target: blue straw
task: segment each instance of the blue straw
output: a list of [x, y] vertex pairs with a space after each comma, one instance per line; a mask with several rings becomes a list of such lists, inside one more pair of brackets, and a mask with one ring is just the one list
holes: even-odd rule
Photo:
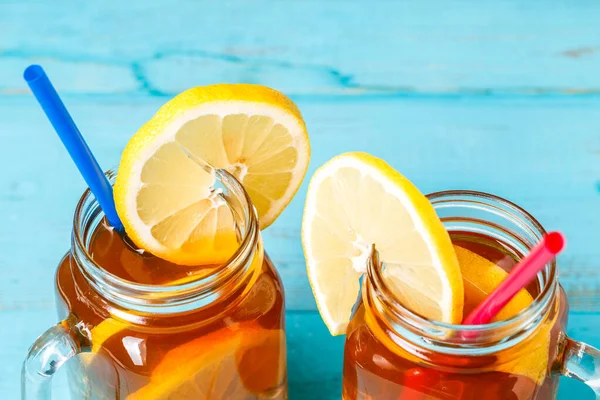
[[33, 93], [80, 172], [105, 214], [109, 223], [117, 230], [121, 230], [123, 226], [116, 212], [111, 184], [103, 172], [80, 132], [52, 84], [41, 66], [37, 65], [31, 65], [25, 69], [23, 76]]

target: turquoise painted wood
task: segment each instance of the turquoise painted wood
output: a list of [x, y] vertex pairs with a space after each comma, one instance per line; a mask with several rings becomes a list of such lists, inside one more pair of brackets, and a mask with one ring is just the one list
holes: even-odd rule
[[[476, 3], [431, 1], [414, 2], [364, 1], [146, 1], [80, 3], [0, 0], [0, 167], [0, 219], [6, 226], [0, 233], [0, 392], [6, 400], [19, 397], [19, 365], [31, 341], [54, 322], [53, 269], [69, 245], [72, 211], [85, 186], [20, 78], [23, 68], [33, 62], [42, 63], [55, 82], [102, 165], [107, 168], [118, 164], [120, 153], [128, 139], [169, 97], [190, 86], [218, 82], [251, 82], [269, 85], [286, 92], [299, 104], [310, 130], [313, 153], [309, 173], [332, 156], [347, 150], [363, 150], [384, 158], [426, 192], [454, 188], [467, 188], [497, 193], [527, 208], [547, 227], [565, 231], [570, 245], [560, 260], [561, 278], [572, 303], [569, 334], [600, 347], [600, 137], [600, 5], [598, 1], [558, 2], [485, 1]], [[283, 278], [287, 294], [290, 386], [290, 399], [331, 400], [340, 398], [343, 338], [330, 338], [317, 313], [306, 278], [299, 234], [306, 183], [278, 221], [264, 232], [266, 245]], [[559, 398], [593, 398], [590, 392], [582, 385], [564, 379]], [[64, 387], [64, 377], [58, 376], [57, 389]]]

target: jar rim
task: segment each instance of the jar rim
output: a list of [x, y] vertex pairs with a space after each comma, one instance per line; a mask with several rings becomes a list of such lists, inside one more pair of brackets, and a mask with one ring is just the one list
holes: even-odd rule
[[[430, 320], [421, 316], [402, 306], [389, 289], [381, 273], [382, 267], [375, 250], [367, 262], [367, 280], [376, 292], [378, 302], [382, 303], [386, 309], [392, 311], [394, 323], [421, 337], [420, 345], [424, 342], [435, 343], [435, 349], [445, 348], [447, 353], [462, 354], [466, 348], [472, 355], [474, 348], [482, 348], [482, 354], [490, 348], [497, 352], [499, 346], [504, 348], [512, 346], [527, 336], [542, 322], [554, 303], [558, 289], [556, 261], [549, 262], [538, 276], [543, 275], [540, 291], [531, 304], [512, 317], [504, 320], [481, 325], [462, 325]], [[497, 207], [492, 213], [501, 210], [521, 223], [525, 223], [540, 240], [546, 232], [540, 223], [530, 214], [521, 207], [510, 201], [488, 193], [468, 190], [451, 190], [432, 193], [426, 196], [435, 208], [441, 204], [452, 202], [474, 203], [478, 206]]]
[[[138, 283], [118, 276], [110, 272], [97, 263], [89, 252], [86, 238], [87, 230], [94, 221], [101, 220], [104, 214], [89, 188], [82, 195], [76, 207], [73, 220], [72, 243], [72, 252], [85, 278], [94, 288], [114, 301], [132, 307], [165, 307], [165, 305], [179, 306], [209, 295], [225, 282], [239, 277], [245, 266], [249, 265], [260, 237], [260, 233], [256, 211], [247, 192], [239, 181], [228, 171], [215, 169], [215, 177], [224, 188], [228, 195], [239, 204], [239, 210], [232, 210], [234, 218], [238, 218], [244, 227], [239, 246], [231, 257], [208, 275], [201, 276], [188, 282], [172, 285], [159, 285]], [[106, 172], [107, 177], [113, 182], [117, 172], [116, 168]], [[94, 218], [90, 219], [88, 214], [93, 214]]]

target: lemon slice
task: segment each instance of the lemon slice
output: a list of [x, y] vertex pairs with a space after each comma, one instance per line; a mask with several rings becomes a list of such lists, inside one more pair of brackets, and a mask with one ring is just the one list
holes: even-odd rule
[[[552, 317], [541, 323], [537, 330], [522, 342], [511, 348], [497, 354], [497, 361], [492, 369], [514, 375], [521, 375], [531, 379], [540, 386], [543, 382], [547, 372], [551, 336], [550, 332], [555, 323], [557, 313], [553, 313]], [[459, 261], [463, 277], [465, 294], [465, 316], [475, 307], [505, 279], [508, 274], [504, 269], [473, 252], [459, 246], [454, 246], [455, 252]], [[530, 305], [533, 301], [533, 296], [525, 289], [521, 289], [494, 318], [492, 322], [503, 320], [513, 317]]]
[[91, 340], [92, 344], [91, 351], [93, 353], [98, 353], [106, 341], [111, 337], [115, 335], [128, 328], [129, 325], [109, 317], [100, 322], [100, 323], [91, 330]]
[[[478, 305], [505, 279], [508, 274], [505, 270], [487, 259], [467, 249], [455, 245], [454, 249], [459, 262], [463, 278], [465, 299], [464, 310], [464, 315], [467, 315]], [[528, 306], [533, 302], [533, 298], [527, 290], [522, 289], [511, 299], [493, 319], [493, 322], [507, 319], [513, 317]]]
[[216, 400], [226, 399], [253, 400], [271, 391], [275, 391], [285, 380], [284, 358], [285, 354], [285, 337], [282, 330], [265, 330], [252, 323], [240, 325], [239, 330], [222, 329], [199, 338], [175, 348], [168, 352], [152, 372], [149, 383], [127, 397], [127, 400], [156, 400], [179, 399]]
[[223, 84], [189, 89], [167, 103], [132, 138], [123, 152], [114, 189], [116, 208], [127, 233], [136, 245], [163, 259], [182, 265], [194, 265], [225, 262], [238, 245], [231, 211], [216, 191], [212, 190], [216, 178], [210, 168], [226, 169], [244, 185], [257, 211], [261, 228], [269, 226], [289, 203], [299, 187], [308, 166], [310, 149], [305, 125], [295, 104], [281, 93], [263, 86], [243, 84]]
[[400, 302], [414, 311], [428, 318], [458, 324], [462, 317], [464, 293], [461, 272], [449, 236], [428, 200], [404, 177], [380, 159], [364, 153], [347, 153], [334, 158], [319, 169], [310, 181], [303, 218], [302, 237], [309, 279], [322, 318], [333, 335], [344, 333], [359, 291], [359, 279], [365, 271], [371, 245], [375, 244], [387, 266], [384, 270], [384, 277]]
[[[485, 367], [485, 371], [498, 371], [513, 375], [523, 376], [531, 379], [539, 385], [543, 383], [547, 373], [551, 330], [555, 323], [558, 313], [553, 311], [552, 316], [542, 323], [528, 338], [516, 345], [495, 354], [495, 358], [489, 357], [490, 364]], [[465, 309], [465, 315], [496, 287], [500, 284], [507, 274], [502, 268], [477, 254], [459, 246], [454, 245], [454, 249], [460, 264], [464, 283]], [[393, 340], [376, 319], [371, 309], [365, 307], [364, 312], [365, 321], [376, 338], [386, 347], [402, 358], [418, 365], [423, 364], [423, 360], [416, 355], [409, 352]], [[522, 290], [503, 308], [493, 321], [510, 318], [530, 305], [533, 299], [528, 291]]]

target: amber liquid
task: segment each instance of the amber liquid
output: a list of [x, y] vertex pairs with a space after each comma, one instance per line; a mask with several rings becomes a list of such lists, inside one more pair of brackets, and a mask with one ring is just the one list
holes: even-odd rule
[[[343, 379], [343, 400], [432, 400], [436, 399], [485, 400], [555, 399], [558, 383], [558, 374], [551, 374], [551, 361], [547, 364], [545, 376], [537, 380], [518, 374], [498, 371], [498, 359], [516, 359], [529, 356], [542, 341], [532, 340], [514, 349], [504, 350], [501, 355], [473, 357], [462, 357], [423, 352], [422, 359], [416, 359], [389, 345], [390, 341], [382, 341], [365, 322], [365, 306], [361, 301], [348, 328], [345, 347]], [[486, 236], [463, 232], [451, 232], [453, 243], [478, 254], [508, 271], [513, 267], [522, 256], [516, 250]], [[554, 360], [560, 350], [559, 339], [566, 326], [567, 307], [564, 293], [561, 287], [559, 305], [550, 317], [553, 324], [549, 330], [548, 360]], [[482, 296], [472, 295], [465, 298], [464, 317], [482, 300]], [[527, 288], [534, 298], [540, 292], [536, 283]], [[392, 338], [393, 332], [387, 332]]]
[[[250, 400], [257, 399], [286, 399], [285, 339], [284, 330], [284, 299], [281, 281], [267, 255], [253, 273], [252, 284], [198, 309], [167, 315], [136, 313], [117, 306], [95, 291], [83, 277], [72, 256], [64, 257], [56, 273], [61, 317], [79, 321], [78, 326], [92, 338], [87, 354], [82, 355], [79, 364], [72, 368], [70, 378], [73, 389], [73, 399], [107, 399], [150, 398], [149, 392], [139, 390], [157, 387], [157, 381], [166, 382], [162, 389], [151, 395], [153, 399], [214, 399], [237, 398]], [[103, 222], [96, 229], [88, 249], [94, 261], [107, 271], [124, 279], [139, 283], [158, 285], [167, 285], [209, 274], [216, 266], [187, 267], [173, 264], [138, 250]], [[107, 319], [123, 314], [133, 316], [135, 323], [128, 322], [125, 329], [115, 332], [104, 340], [94, 329]], [[103, 340], [101, 349], [93, 349], [93, 340]]]

